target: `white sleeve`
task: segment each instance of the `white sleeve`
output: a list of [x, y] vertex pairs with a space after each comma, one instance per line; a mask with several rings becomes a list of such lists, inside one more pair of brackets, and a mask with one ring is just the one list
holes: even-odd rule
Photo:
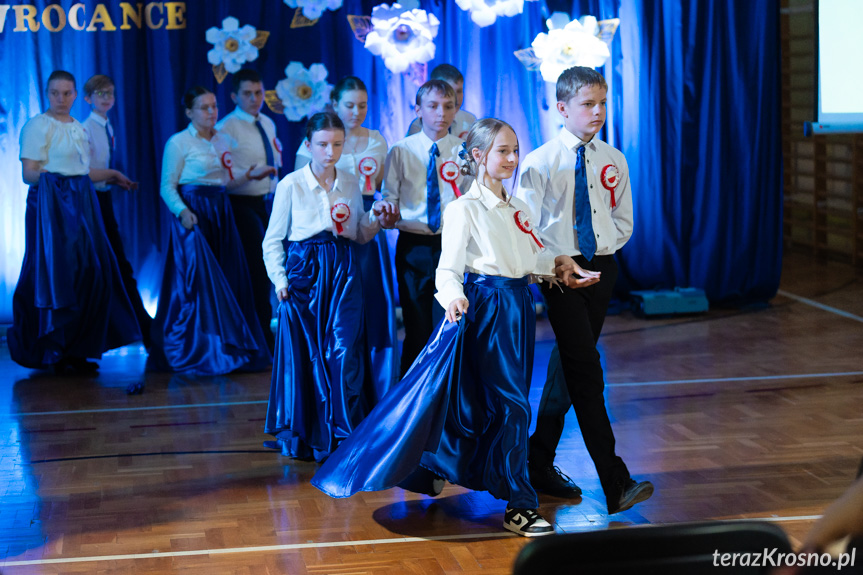
[[160, 195], [173, 215], [174, 214], [177, 218], [183, 210], [187, 208], [178, 191], [179, 180], [184, 166], [184, 152], [173, 137], [168, 141], [164, 150], [160, 191]]
[[628, 166], [625, 157], [622, 157], [622, 177], [620, 183], [613, 192], [615, 196], [616, 207], [611, 210], [612, 219], [617, 230], [617, 239], [615, 247], [615, 252], [624, 246], [630, 238], [633, 232], [634, 223], [633, 212], [633, 205]]
[[20, 153], [19, 158], [37, 161], [44, 165], [48, 160], [48, 137], [47, 130], [50, 124], [40, 118], [36, 117], [27, 122], [22, 129], [20, 136]]
[[262, 243], [263, 257], [268, 276], [274, 285], [277, 292], [289, 286], [285, 269], [285, 263], [286, 257], [283, 242], [289, 233], [291, 221], [292, 186], [284, 179], [278, 185], [275, 193], [272, 212], [269, 219], [269, 224]]
[[436, 292], [435, 297], [446, 311], [451, 302], [465, 297], [463, 286], [467, 247], [471, 238], [470, 229], [470, 223], [467, 218], [466, 211], [457, 201], [447, 206], [444, 216], [446, 223], [442, 230], [442, 250], [435, 277]]

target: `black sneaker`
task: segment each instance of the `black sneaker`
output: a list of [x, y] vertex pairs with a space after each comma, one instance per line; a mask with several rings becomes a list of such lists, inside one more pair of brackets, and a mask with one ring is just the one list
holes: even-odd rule
[[609, 502], [608, 509], [608, 514], [618, 513], [627, 510], [636, 504], [644, 501], [651, 497], [654, 491], [654, 486], [650, 481], [637, 482], [630, 478], [625, 484], [621, 484], [618, 488], [620, 493], [615, 509]]
[[557, 467], [551, 465], [539, 467], [529, 466], [529, 475], [531, 484], [536, 491], [562, 498], [573, 499], [580, 497], [582, 495], [582, 491], [572, 480]]
[[519, 535], [527, 537], [535, 537], [553, 534], [555, 529], [533, 509], [515, 509], [506, 508], [503, 524], [504, 528]]

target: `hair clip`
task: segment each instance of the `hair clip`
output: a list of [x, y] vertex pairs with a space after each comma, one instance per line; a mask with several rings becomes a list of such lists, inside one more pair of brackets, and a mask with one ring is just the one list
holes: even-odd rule
[[462, 142], [458, 155], [461, 159], [469, 162], [471, 159], [468, 153], [466, 146], [466, 142]]

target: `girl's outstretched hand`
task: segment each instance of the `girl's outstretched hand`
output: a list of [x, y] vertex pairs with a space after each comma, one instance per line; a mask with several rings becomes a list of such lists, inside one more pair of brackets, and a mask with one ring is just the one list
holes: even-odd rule
[[569, 288], [574, 289], [586, 287], [594, 284], [600, 281], [601, 272], [586, 270], [577, 264], [570, 256], [560, 255], [555, 258], [555, 275]]
[[451, 323], [454, 322], [459, 321], [466, 312], [468, 308], [469, 303], [467, 299], [461, 298], [452, 301], [449, 305], [445, 316], [447, 321]]

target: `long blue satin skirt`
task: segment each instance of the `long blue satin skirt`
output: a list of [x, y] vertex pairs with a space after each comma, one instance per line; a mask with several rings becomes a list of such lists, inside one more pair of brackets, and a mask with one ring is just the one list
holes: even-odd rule
[[153, 344], [148, 362], [148, 369], [181, 372], [198, 375], [218, 375], [240, 369], [252, 371], [267, 369], [272, 360], [255, 311], [248, 270], [230, 203], [223, 187], [183, 185], [180, 190], [184, 202], [197, 217], [199, 223], [190, 230], [185, 229], [178, 218], [172, 218], [171, 229], [158, 308], [152, 329]]
[[[366, 345], [366, 377], [373, 381], [377, 400], [380, 400], [399, 379], [400, 367], [398, 339], [395, 311], [395, 292], [392, 266], [385, 231], [380, 231], [370, 243], [354, 245], [363, 286], [364, 333]], [[370, 211], [374, 201], [373, 196], [363, 196], [365, 210]]]
[[13, 325], [6, 335], [12, 359], [25, 367], [45, 368], [65, 358], [100, 358], [104, 351], [141, 340], [139, 327], [124, 287], [115, 256], [108, 242], [92, 182], [88, 176], [64, 176], [42, 172], [38, 185], [31, 187], [28, 193], [25, 220], [25, 256], [13, 299]]
[[452, 482], [474, 490], [485, 490], [514, 507], [535, 509], [538, 505], [537, 496], [528, 479], [527, 464], [530, 411], [528, 399], [535, 340], [535, 306], [527, 279], [468, 274], [464, 292], [470, 304], [466, 316], [456, 323], [443, 322], [403, 378], [321, 467], [311, 483], [332, 497], [347, 497], [359, 491], [377, 491], [397, 486], [420, 465]]
[[275, 354], [265, 431], [278, 438], [283, 454], [297, 458], [323, 460], [356, 428], [377, 400], [375, 387], [365, 376], [365, 354], [363, 332], [363, 287], [357, 269], [355, 243], [325, 231], [306, 240], [287, 243], [286, 269], [288, 280], [288, 298], [279, 304]]

